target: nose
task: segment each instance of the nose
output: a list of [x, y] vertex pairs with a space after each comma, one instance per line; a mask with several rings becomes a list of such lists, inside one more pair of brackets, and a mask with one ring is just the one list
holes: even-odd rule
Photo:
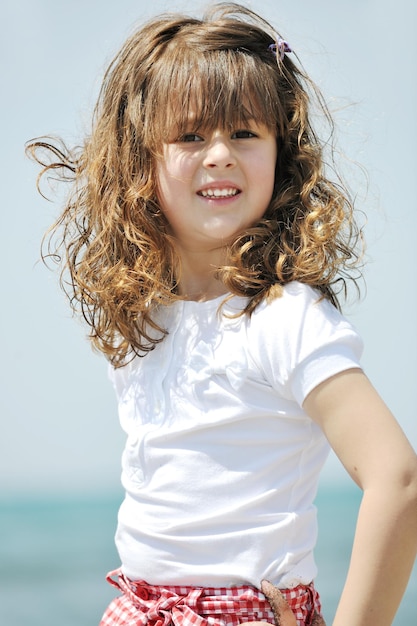
[[229, 137], [222, 133], [217, 133], [212, 136], [208, 142], [204, 158], [204, 166], [208, 168], [213, 168], [217, 167], [222, 168], [229, 168], [234, 167], [236, 161], [232, 145], [231, 145]]

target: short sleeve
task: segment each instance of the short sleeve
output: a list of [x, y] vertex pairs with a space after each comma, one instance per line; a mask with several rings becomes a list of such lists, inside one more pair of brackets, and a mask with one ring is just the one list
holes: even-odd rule
[[254, 311], [248, 330], [248, 340], [253, 358], [270, 385], [285, 398], [294, 400], [301, 406], [307, 396], [317, 385], [336, 374], [349, 369], [360, 367], [360, 359], [363, 348], [362, 340], [353, 326], [329, 301], [320, 298], [320, 294], [308, 286], [294, 282], [284, 287], [283, 295], [270, 302], [264, 302]]

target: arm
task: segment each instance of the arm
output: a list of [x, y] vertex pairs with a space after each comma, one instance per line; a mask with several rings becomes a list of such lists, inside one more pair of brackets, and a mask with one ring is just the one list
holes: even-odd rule
[[417, 550], [417, 458], [401, 429], [364, 374], [360, 370], [352, 369], [337, 375], [322, 383], [309, 394], [304, 403], [305, 410], [322, 428], [331, 445], [353, 479], [363, 489], [363, 497], [358, 517], [349, 570], [333, 626], [391, 626], [409, 578]]

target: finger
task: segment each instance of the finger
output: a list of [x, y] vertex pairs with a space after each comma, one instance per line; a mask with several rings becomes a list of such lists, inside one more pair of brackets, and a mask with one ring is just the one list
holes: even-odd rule
[[267, 580], [263, 580], [261, 583], [261, 590], [269, 602], [270, 604], [275, 618], [276, 626], [297, 626], [297, 624], [295, 616], [281, 592]]
[[313, 621], [311, 622], [311, 626], [326, 626], [325, 622], [322, 616], [316, 613], [315, 614], [313, 618]]

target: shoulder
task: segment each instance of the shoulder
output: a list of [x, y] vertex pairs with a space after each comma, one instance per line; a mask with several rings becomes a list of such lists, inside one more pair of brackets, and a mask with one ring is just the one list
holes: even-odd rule
[[263, 301], [253, 313], [247, 327], [248, 341], [252, 357], [272, 384], [276, 384], [279, 379], [284, 386], [290, 385], [294, 396], [301, 402], [309, 390], [316, 384], [340, 371], [354, 367], [358, 367], [363, 347], [361, 338], [352, 324], [327, 300], [322, 298], [320, 293], [308, 286], [298, 282], [293, 282], [283, 287], [282, 295], [268, 301]]
[[321, 320], [334, 325], [347, 322], [343, 315], [326, 299], [316, 290], [309, 286], [299, 282], [292, 282], [283, 286], [281, 295], [268, 299], [263, 300], [255, 310], [252, 315], [252, 322], [255, 327], [258, 324], [265, 328], [265, 323], [270, 322], [274, 327], [274, 323], [279, 320], [281, 329], [284, 325], [285, 330], [295, 332], [301, 329], [308, 320], [317, 322]]

